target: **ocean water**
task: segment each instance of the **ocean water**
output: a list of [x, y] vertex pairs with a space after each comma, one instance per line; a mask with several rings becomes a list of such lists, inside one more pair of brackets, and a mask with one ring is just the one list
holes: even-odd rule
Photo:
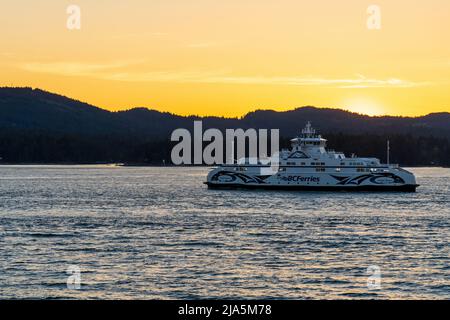
[[135, 299], [258, 298], [312, 299], [450, 299], [450, 169], [430, 168], [412, 168], [421, 186], [416, 193], [383, 193], [235, 191], [208, 190], [202, 183], [207, 173], [208, 168], [152, 168], [101, 166], [1, 166], [0, 174], [0, 298], [67, 299]]

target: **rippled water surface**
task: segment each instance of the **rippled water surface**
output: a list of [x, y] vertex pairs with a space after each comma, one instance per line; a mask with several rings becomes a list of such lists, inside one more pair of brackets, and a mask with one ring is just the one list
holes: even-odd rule
[[[450, 299], [450, 169], [424, 168], [412, 169], [421, 185], [417, 193], [360, 193], [241, 191], [224, 191], [208, 190], [202, 183], [207, 172], [207, 168], [152, 168], [93, 166], [2, 166], [0, 172], [0, 298], [141, 298], [145, 299], [226, 298], [286, 298], [290, 299], [347, 298], [413, 298]], [[81, 289], [75, 290], [67, 288], [68, 268], [72, 266], [80, 267]], [[368, 279], [376, 282], [376, 274], [366, 272], [371, 265], [380, 270], [380, 287], [367, 286]]]

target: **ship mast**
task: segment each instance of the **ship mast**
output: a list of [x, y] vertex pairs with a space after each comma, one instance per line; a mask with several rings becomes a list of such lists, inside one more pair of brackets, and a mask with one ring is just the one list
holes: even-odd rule
[[391, 141], [387, 140], [387, 165], [391, 164], [390, 163], [390, 142]]

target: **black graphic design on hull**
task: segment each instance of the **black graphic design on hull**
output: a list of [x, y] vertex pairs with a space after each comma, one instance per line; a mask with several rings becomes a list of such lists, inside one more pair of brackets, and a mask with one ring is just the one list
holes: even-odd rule
[[254, 183], [263, 184], [267, 183], [264, 180], [271, 176], [267, 175], [268, 176], [257, 176], [259, 177], [254, 176], [254, 177], [241, 173], [234, 172], [228, 171], [221, 171], [217, 173], [210, 179], [213, 181], [220, 182], [218, 178], [225, 177], [229, 178], [228, 182], [226, 183], [236, 182], [238, 179], [245, 183]]
[[[391, 173], [378, 173], [376, 174], [366, 174], [355, 177], [339, 176], [331, 175], [333, 178], [339, 181], [338, 185], [361, 185], [362, 182], [368, 180], [372, 183], [379, 185], [390, 184], [394, 183], [397, 184], [403, 184], [406, 182], [402, 178], [398, 176]], [[380, 181], [380, 179], [385, 179], [387, 178], [392, 180], [388, 183]]]

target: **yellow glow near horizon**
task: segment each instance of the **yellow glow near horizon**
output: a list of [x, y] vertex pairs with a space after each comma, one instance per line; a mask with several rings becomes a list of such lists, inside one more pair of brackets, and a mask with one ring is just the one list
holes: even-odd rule
[[4, 3], [0, 15], [0, 86], [31, 86], [72, 97], [112, 111], [142, 106], [183, 115], [195, 114], [202, 115], [239, 116], [257, 109], [287, 110], [306, 105], [339, 108], [372, 115], [381, 114], [415, 116], [450, 110], [450, 1], [377, 0], [381, 13], [381, 30], [368, 30], [367, 25], [367, 9], [373, 1], [357, 0], [307, 0], [150, 0], [127, 1], [123, 0], [75, 0], [81, 9], [81, 30], [66, 29], [67, 8], [73, 1], [17, 0]]
[[383, 107], [379, 105], [373, 101], [370, 101], [363, 98], [355, 98], [357, 99], [353, 99], [346, 101], [343, 105], [343, 109], [353, 112], [372, 116], [381, 116], [386, 114], [386, 112]]

